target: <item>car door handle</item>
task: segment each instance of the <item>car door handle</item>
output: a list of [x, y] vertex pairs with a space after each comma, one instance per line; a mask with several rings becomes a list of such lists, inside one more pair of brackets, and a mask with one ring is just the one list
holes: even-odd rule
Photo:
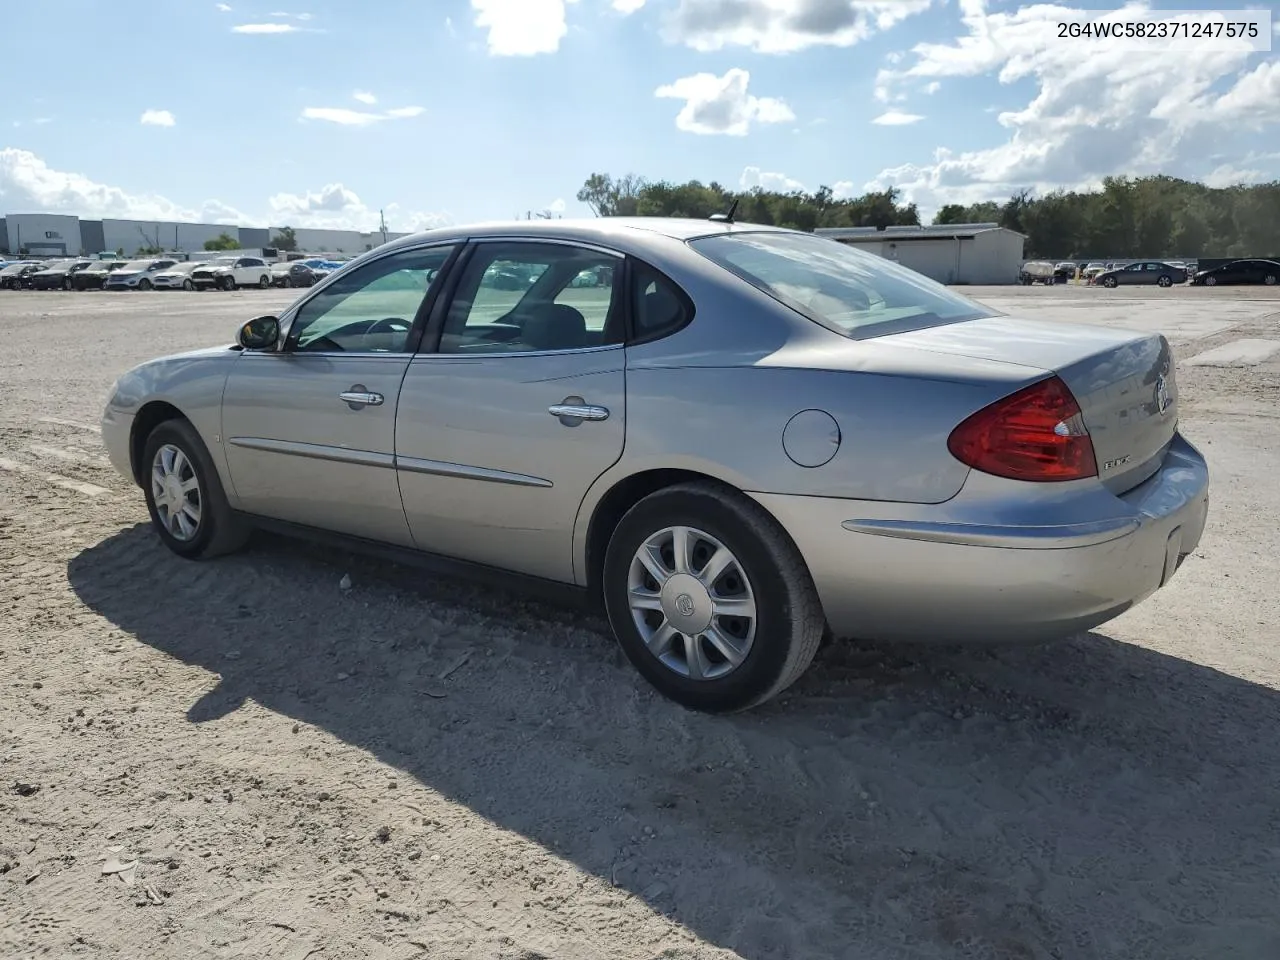
[[579, 401], [575, 403], [565, 402], [551, 405], [548, 409], [548, 413], [562, 420], [581, 420], [602, 421], [608, 419], [610, 411], [602, 406], [586, 404]]
[[350, 405], [371, 406], [381, 405], [384, 401], [383, 394], [354, 389], [338, 394], [339, 398]]

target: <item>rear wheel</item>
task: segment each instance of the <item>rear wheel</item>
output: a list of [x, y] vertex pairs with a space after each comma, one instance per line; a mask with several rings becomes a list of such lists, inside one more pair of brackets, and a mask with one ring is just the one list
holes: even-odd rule
[[64, 290], [69, 291], [73, 289], [73, 283], [71, 277], [67, 276], [68, 277], [64, 277], [62, 284]]
[[258, 285], [260, 289], [268, 289], [271, 285], [271, 280], [269, 274], [263, 274], [260, 278]]
[[1171, 277], [1167, 275], [1161, 275], [1157, 281], [1159, 287], [1166, 288], [1171, 287], [1173, 282]]
[[150, 280], [143, 278], [138, 282], [138, 289], [142, 291], [148, 291], [152, 289], [152, 284]]
[[192, 281], [188, 278], [183, 280], [182, 286], [183, 291], [192, 291], [196, 289]]
[[186, 420], [175, 419], [162, 422], [146, 439], [141, 473], [144, 494], [153, 525], [167, 547], [180, 556], [191, 559], [214, 557], [240, 549], [248, 539], [250, 529], [231, 509], [207, 450], [194, 427]]
[[1103, 280], [1103, 285], [1108, 288], [1114, 288], [1118, 286], [1118, 282], [1117, 278], [1113, 277], [1108, 277]]
[[608, 618], [629, 662], [663, 695], [687, 707], [717, 713], [743, 710], [763, 702], [790, 686], [810, 664], [823, 638], [825, 620], [815, 587], [800, 554], [777, 522], [757, 503], [736, 492], [712, 483], [694, 482], [663, 489], [643, 499], [623, 516], [610, 540], [603, 568], [603, 589]]
[[1265, 275], [1263, 281], [1265, 285], [1273, 286], [1280, 282], [1280, 277], [1275, 274], [1269, 274]]
[[1214, 286], [1218, 284], [1217, 278], [1213, 276], [1205, 277], [1204, 284], [1210, 286]]

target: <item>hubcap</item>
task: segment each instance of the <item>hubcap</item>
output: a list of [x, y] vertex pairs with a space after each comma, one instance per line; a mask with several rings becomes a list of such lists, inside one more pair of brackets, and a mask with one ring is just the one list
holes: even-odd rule
[[160, 520], [169, 534], [181, 541], [190, 541], [199, 531], [202, 513], [202, 495], [193, 465], [181, 449], [171, 444], [166, 444], [158, 450], [153, 461], [151, 479], [153, 497]]
[[673, 526], [656, 532], [643, 543], [631, 562], [628, 579], [629, 604], [634, 622], [649, 651], [664, 665], [679, 675], [696, 680], [711, 680], [725, 676], [744, 662], [755, 639], [757, 614], [753, 590], [738, 559], [724, 544], [702, 531], [688, 526]]

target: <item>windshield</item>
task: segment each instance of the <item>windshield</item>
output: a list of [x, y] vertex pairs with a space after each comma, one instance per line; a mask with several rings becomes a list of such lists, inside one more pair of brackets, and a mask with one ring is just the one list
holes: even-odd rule
[[191, 272], [199, 263], [193, 262], [180, 262], [165, 269], [165, 272], [170, 273], [183, 274]]
[[880, 335], [901, 330], [996, 315], [992, 310], [894, 262], [835, 241], [809, 234], [761, 232], [722, 234], [689, 241], [696, 251], [810, 319], [854, 339]]
[[237, 258], [233, 257], [218, 257], [205, 262], [205, 265], [212, 266], [228, 266], [233, 265], [237, 262]]
[[144, 271], [155, 261], [147, 260], [137, 260], [128, 262], [120, 269], [128, 271]]

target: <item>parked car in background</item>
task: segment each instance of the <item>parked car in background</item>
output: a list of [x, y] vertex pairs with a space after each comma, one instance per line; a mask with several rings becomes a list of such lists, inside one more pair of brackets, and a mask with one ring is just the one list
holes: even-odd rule
[[1074, 281], [1078, 268], [1076, 263], [1069, 261], [1065, 261], [1055, 264], [1055, 281], [1058, 283], [1066, 283]]
[[1155, 285], [1164, 288], [1177, 284], [1185, 283], [1187, 279], [1187, 269], [1161, 261], [1140, 261], [1099, 273], [1094, 279], [1093, 283], [1112, 288], [1122, 285]]
[[272, 281], [274, 286], [285, 287], [309, 287], [325, 277], [330, 271], [322, 269], [305, 261], [294, 261], [292, 262], [275, 264], [272, 268]]
[[1209, 269], [1197, 272], [1192, 279], [1192, 284], [1211, 286], [1221, 284], [1261, 284], [1272, 286], [1280, 284], [1280, 262], [1262, 259], [1241, 259]]
[[123, 267], [108, 274], [104, 289], [109, 291], [124, 290], [149, 290], [153, 288], [155, 275], [174, 266], [178, 261], [168, 258], [160, 259], [143, 259], [126, 262]]
[[1055, 284], [1056, 274], [1055, 264], [1047, 261], [1030, 261], [1024, 263], [1020, 271], [1019, 282], [1024, 285], [1030, 285], [1036, 283], [1051, 285]]
[[19, 290], [27, 286], [29, 275], [40, 269], [44, 265], [36, 261], [18, 261], [12, 263], [0, 270], [0, 289]]
[[151, 279], [154, 286], [157, 290], [166, 289], [181, 289], [190, 291], [196, 289], [190, 275], [195, 268], [199, 266], [199, 262], [183, 261], [175, 264], [154, 274]]
[[268, 264], [260, 257], [220, 257], [200, 263], [191, 273], [190, 278], [197, 289], [212, 289], [234, 290], [241, 287], [252, 286], [267, 288], [272, 285], [271, 270]]
[[46, 265], [29, 276], [31, 288], [35, 290], [52, 290], [57, 289], [70, 290], [74, 289], [74, 275], [94, 265], [97, 261], [89, 259], [77, 259], [57, 262]]
[[108, 277], [113, 272], [126, 266], [128, 262], [124, 260], [119, 259], [115, 260], [99, 260], [89, 267], [72, 275], [73, 290], [102, 290]]
[[[1034, 641], [1070, 636], [1112, 619], [1164, 586], [1200, 541], [1209, 504], [1206, 460], [1178, 431], [1179, 400], [1172, 347], [1161, 333], [1013, 319], [881, 257], [809, 233], [740, 223], [603, 217], [449, 227], [392, 241], [348, 264], [276, 315], [247, 319], [233, 344], [156, 359], [122, 374], [107, 399], [100, 434], [113, 466], [141, 487], [158, 540], [182, 558], [207, 558], [239, 549], [254, 525], [378, 549], [442, 569], [499, 572], [601, 605], [627, 658], [660, 692], [686, 706], [714, 712], [744, 709], [784, 691], [810, 664], [825, 634], [903, 641]], [[619, 265], [610, 287], [572, 288], [584, 270]], [[508, 276], [537, 277], [512, 289]]]

